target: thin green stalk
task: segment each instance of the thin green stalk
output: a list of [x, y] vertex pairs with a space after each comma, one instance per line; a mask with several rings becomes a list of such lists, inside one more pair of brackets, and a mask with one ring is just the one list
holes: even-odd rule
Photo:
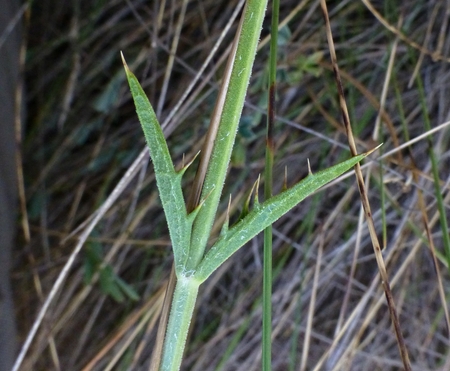
[[[275, 150], [274, 139], [275, 107], [276, 97], [276, 81], [277, 59], [278, 24], [279, 14], [279, 0], [272, 0], [272, 7], [271, 34], [269, 70], [269, 84], [267, 124], [265, 166], [264, 196], [265, 200], [269, 199], [272, 195], [274, 151]], [[271, 339], [272, 313], [272, 225], [269, 225], [264, 231], [264, 247], [263, 270], [263, 309], [262, 332], [262, 371], [271, 371], [271, 359], [272, 343]]]

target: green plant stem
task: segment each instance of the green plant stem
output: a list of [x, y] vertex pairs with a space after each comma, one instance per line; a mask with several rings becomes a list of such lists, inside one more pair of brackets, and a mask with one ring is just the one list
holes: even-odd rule
[[262, 369], [265, 371], [271, 371], [271, 343], [272, 310], [272, 301], [271, 303], [272, 295], [272, 226], [268, 226], [264, 231], [264, 250], [263, 273], [263, 310], [262, 343]]
[[[274, 153], [275, 149], [274, 140], [274, 134], [276, 91], [277, 50], [279, 7], [279, 0], [272, 0], [272, 7], [271, 34], [269, 69], [269, 85], [268, 104], [267, 127], [265, 165], [264, 199], [266, 200], [272, 197], [273, 171]], [[262, 333], [262, 371], [271, 371], [271, 365], [272, 341], [271, 342], [272, 313], [272, 225], [269, 225], [264, 231], [264, 248], [263, 271], [263, 310]]]
[[186, 341], [192, 316], [194, 309], [198, 293], [200, 283], [192, 277], [179, 276], [177, 280], [174, 293], [164, 346], [162, 362], [161, 361], [160, 371], [177, 371], [180, 369]]

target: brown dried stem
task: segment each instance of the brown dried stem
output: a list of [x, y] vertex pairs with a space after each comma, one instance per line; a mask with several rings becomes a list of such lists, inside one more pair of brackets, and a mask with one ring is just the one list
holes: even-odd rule
[[[391, 320], [393, 324], [403, 364], [406, 371], [411, 371], [411, 366], [407, 350], [401, 330], [400, 324], [395, 306], [394, 300], [390, 286], [385, 264], [383, 258], [379, 241], [376, 232], [372, 216], [372, 212], [370, 206], [364, 181], [362, 174], [360, 164], [355, 165], [355, 173], [363, 207], [374, 251], [390, 314]], [[347, 135], [349, 146], [352, 156], [356, 155], [357, 151], [351, 125], [338, 66], [327, 8], [325, 0], [321, 0], [321, 6], [326, 25], [327, 38], [329, 46], [330, 56], [338, 90], [340, 109], [341, 107], [343, 122]]]

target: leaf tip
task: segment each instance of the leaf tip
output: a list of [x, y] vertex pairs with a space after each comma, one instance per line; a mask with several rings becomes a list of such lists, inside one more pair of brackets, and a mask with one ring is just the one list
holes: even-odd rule
[[128, 74], [130, 71], [125, 59], [122, 51], [120, 51], [120, 53], [122, 61], [123, 64], [126, 72]]
[[181, 169], [177, 172], [183, 175], [185, 172], [192, 164], [196, 159], [200, 153], [202, 151], [198, 151], [194, 156], [189, 162], [185, 164], [185, 156], [183, 152], [183, 156]]
[[[256, 207], [260, 206], [259, 205], [259, 196], [258, 192], [260, 183], [260, 174], [259, 174], [257, 179], [253, 187], [255, 188], [254, 205]], [[253, 190], [252, 191], [253, 193]]]
[[384, 143], [381, 143], [372, 149], [364, 153], [364, 157], [366, 157], [371, 154], [375, 151], [379, 149]]
[[223, 226], [222, 226], [220, 234], [223, 235], [228, 231], [229, 225], [229, 219], [231, 208], [231, 202], [232, 196], [230, 193], [228, 204], [226, 216]]
[[282, 191], [284, 191], [288, 189], [287, 180], [287, 166], [285, 166], [284, 177], [284, 181], [282, 189]]
[[308, 157], [307, 159], [308, 173], [308, 175], [313, 175], [311, 168], [310, 162]]

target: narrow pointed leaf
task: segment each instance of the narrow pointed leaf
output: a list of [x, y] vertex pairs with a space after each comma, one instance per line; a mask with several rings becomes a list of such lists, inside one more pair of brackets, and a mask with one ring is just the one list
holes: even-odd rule
[[369, 154], [365, 153], [354, 157], [315, 174], [311, 174], [291, 188], [277, 195], [272, 197], [254, 209], [243, 219], [234, 226], [228, 230], [228, 232], [220, 237], [206, 255], [200, 264], [195, 274], [195, 278], [200, 282], [204, 281], [222, 264], [235, 252], [242, 246], [269, 225], [270, 225], [295, 206], [318, 189], [341, 175]]
[[205, 201], [204, 206], [200, 211], [193, 225], [191, 245], [192, 250], [187, 265], [189, 269], [196, 269], [203, 256], [218, 207], [232, 151], [249, 81], [259, 39], [267, 2], [267, 0], [247, 0], [244, 8], [238, 33], [239, 37], [235, 51], [230, 55], [234, 58], [231, 68], [231, 75], [217, 133], [208, 166], [201, 196]]
[[181, 187], [181, 182], [182, 172], [176, 172], [172, 162], [165, 138], [154, 111], [146, 95], [135, 76], [129, 69], [124, 59], [123, 60], [128, 81], [135, 105], [139, 120], [143, 130], [153, 163], [159, 193], [168, 225], [171, 240], [173, 247], [175, 264], [177, 275], [184, 273], [184, 269], [188, 255], [190, 235], [193, 219], [188, 217]]

